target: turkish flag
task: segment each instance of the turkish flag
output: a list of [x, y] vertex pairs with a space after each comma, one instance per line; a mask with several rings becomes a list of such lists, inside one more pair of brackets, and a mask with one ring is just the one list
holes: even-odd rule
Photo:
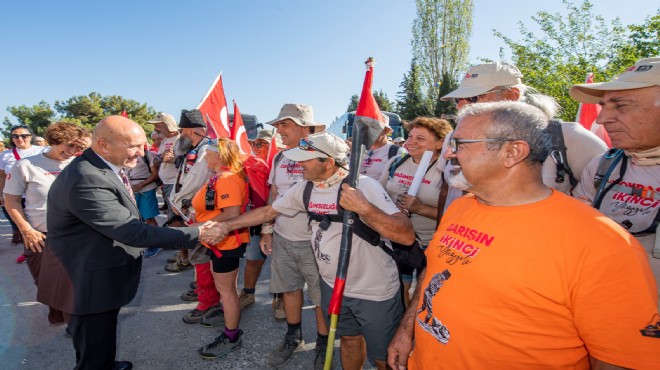
[[270, 143], [267, 157], [267, 161], [266, 161], [269, 167], [270, 168], [275, 157], [279, 152], [280, 151], [277, 146], [277, 144], [276, 137], [277, 133], [274, 133]]
[[245, 129], [239, 109], [235, 101], [233, 101], [234, 109], [234, 121], [232, 127], [230, 139], [235, 140], [240, 150], [244, 154], [251, 154], [251, 149], [246, 130]]
[[209, 122], [206, 123], [212, 125], [208, 129], [208, 133], [211, 138], [224, 137], [229, 137], [230, 133], [228, 117], [228, 112], [226, 100], [222, 82], [221, 72], [217, 77], [208, 91], [198, 106], [197, 109], [201, 111], [203, 117], [206, 117]]
[[122, 110], [121, 115], [121, 116], [125, 118], [129, 118], [128, 115], [127, 111], [126, 110]]
[[[603, 125], [596, 122], [596, 120], [602, 108], [597, 104], [580, 103], [578, 110], [576, 121], [588, 130], [589, 130], [605, 142], [609, 149], [611, 147], [611, 141]], [[588, 73], [585, 83], [593, 83], [594, 73]]]

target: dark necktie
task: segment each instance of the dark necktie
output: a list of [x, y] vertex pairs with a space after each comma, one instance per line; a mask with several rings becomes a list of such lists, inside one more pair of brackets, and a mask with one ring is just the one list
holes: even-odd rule
[[134, 193], [130, 184], [129, 178], [127, 176], [124, 170], [122, 169], [120, 169], [119, 173], [118, 173], [124, 185], [129, 193], [130, 193], [132, 201], [133, 200], [135, 200]]

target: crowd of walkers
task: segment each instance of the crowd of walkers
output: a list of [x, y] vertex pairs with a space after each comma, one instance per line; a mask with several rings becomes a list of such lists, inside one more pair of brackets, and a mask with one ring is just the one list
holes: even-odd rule
[[[364, 154], [356, 187], [349, 186], [350, 142], [326, 132], [310, 105], [287, 103], [252, 142], [247, 154], [232, 139], [210, 139], [207, 124], [199, 110], [183, 110], [178, 123], [172, 115], [161, 112], [147, 122], [154, 124], [151, 148], [141, 127], [128, 119], [110, 115], [91, 134], [71, 123], [53, 123], [45, 132], [46, 147], [35, 145], [29, 126], [12, 127], [10, 147], [0, 157], [0, 187], [4, 188], [3, 209], [13, 228], [12, 244], [23, 243], [26, 262], [38, 288], [38, 301], [49, 305], [48, 322], [67, 325], [73, 337], [78, 369], [131, 369], [130, 361], [114, 361], [116, 320], [119, 309], [134, 297], [141, 261], [167, 249], [178, 249], [164, 269], [176, 273], [192, 270], [190, 288], [180, 298], [198, 304], [181, 318], [184, 323], [220, 329], [198, 352], [203, 359], [217, 359], [237, 349], [260, 329], [240, 326], [241, 311], [255, 303], [255, 288], [265, 262], [270, 263], [273, 320], [286, 321], [286, 330], [267, 356], [268, 366], [282, 369], [303, 345], [302, 309], [306, 294], [315, 308], [316, 352], [311, 368], [323, 370], [330, 326], [329, 311], [339, 259], [344, 211], [357, 214], [337, 330], [342, 368], [359, 369], [369, 360], [379, 369], [482, 368], [495, 365], [504, 368], [660, 368], [660, 325], [657, 285], [647, 259], [660, 256], [657, 237], [660, 203], [660, 57], [640, 61], [610, 82], [574, 85], [568, 93], [579, 102], [600, 104], [599, 122], [609, 134], [613, 148], [580, 124], [555, 120], [560, 108], [554, 99], [523, 83], [523, 76], [513, 64], [498, 61], [469, 68], [457, 89], [441, 98], [455, 101], [459, 112], [455, 123], [436, 117], [418, 117], [406, 124], [406, 138], [393, 139], [384, 114], [380, 134]], [[107, 297], [89, 296], [101, 274], [124, 274], [125, 286], [108, 287]], [[262, 169], [269, 191], [265, 204], [255, 201], [256, 171]], [[88, 236], [84, 250], [67, 241], [77, 233]], [[243, 288], [237, 286], [241, 258], [245, 259]], [[163, 211], [168, 221], [160, 227], [155, 219]], [[93, 270], [97, 280], [84, 275]], [[157, 192], [165, 201], [159, 206]]]

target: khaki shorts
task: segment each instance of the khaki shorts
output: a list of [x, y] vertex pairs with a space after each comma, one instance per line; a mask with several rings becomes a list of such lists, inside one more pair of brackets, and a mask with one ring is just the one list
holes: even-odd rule
[[320, 276], [310, 241], [290, 241], [274, 233], [273, 238], [271, 266], [271, 278], [270, 289], [272, 293], [279, 293], [292, 292], [304, 288], [305, 283], [307, 283], [309, 296], [312, 302], [316, 306], [321, 306], [320, 280]]

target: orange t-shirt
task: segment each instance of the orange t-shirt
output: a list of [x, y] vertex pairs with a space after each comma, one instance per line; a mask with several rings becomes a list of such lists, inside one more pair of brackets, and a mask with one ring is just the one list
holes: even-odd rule
[[414, 331], [415, 347], [408, 364], [410, 369], [589, 369], [588, 354], [602, 361], [624, 367], [643, 369], [660, 369], [660, 338], [644, 337], [640, 332], [658, 314], [658, 291], [646, 254], [635, 238], [608, 218], [578, 201], [554, 190], [549, 198], [532, 204], [508, 207], [494, 207], [481, 204], [472, 196], [460, 198], [449, 207], [426, 252], [428, 263], [421, 289]]
[[[223, 208], [234, 206], [243, 207], [247, 202], [247, 184], [242, 175], [237, 173], [225, 172], [221, 172], [216, 178], [214, 187], [215, 191], [215, 210], [206, 210], [205, 201], [205, 197], [209, 182], [205, 183], [203, 187], [196, 193], [192, 200], [192, 205], [196, 212], [196, 222], [201, 223], [210, 220], [221, 214]], [[219, 250], [229, 250], [238, 248], [243, 243], [249, 242], [249, 228], [243, 228], [230, 233], [228, 236], [213, 247]], [[210, 247], [205, 242], [201, 244]]]

